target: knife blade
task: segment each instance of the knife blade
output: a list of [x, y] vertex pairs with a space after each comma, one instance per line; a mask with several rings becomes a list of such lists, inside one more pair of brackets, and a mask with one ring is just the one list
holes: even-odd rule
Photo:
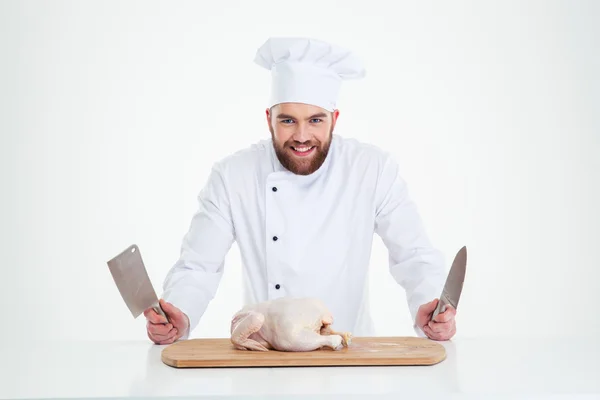
[[443, 313], [448, 305], [450, 305], [456, 310], [458, 306], [462, 291], [466, 272], [467, 250], [465, 245], [458, 252], [455, 257], [443, 289], [437, 306], [432, 315], [432, 321], [439, 313]]
[[123, 299], [134, 318], [136, 318], [148, 308], [152, 308], [159, 314], [168, 319], [165, 312], [161, 308], [158, 298], [151, 282], [144, 264], [140, 250], [136, 244], [132, 244], [120, 253], [108, 261], [107, 264], [114, 281]]

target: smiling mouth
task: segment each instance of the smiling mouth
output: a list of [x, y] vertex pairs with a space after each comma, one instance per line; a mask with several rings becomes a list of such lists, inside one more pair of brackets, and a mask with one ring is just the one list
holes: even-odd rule
[[313, 150], [316, 147], [314, 146], [291, 146], [295, 153], [306, 154]]
[[291, 148], [294, 154], [300, 156], [304, 156], [308, 155], [312, 153], [316, 146], [291, 146]]

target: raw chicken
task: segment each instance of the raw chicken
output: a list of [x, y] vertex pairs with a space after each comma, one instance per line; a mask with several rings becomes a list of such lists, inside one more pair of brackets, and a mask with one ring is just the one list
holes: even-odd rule
[[231, 341], [236, 349], [262, 351], [276, 350], [281, 351], [311, 351], [326, 347], [336, 350], [349, 346], [353, 335], [349, 332], [337, 332], [332, 330], [333, 316], [323, 303], [319, 300], [314, 298], [297, 298], [286, 297], [246, 306], [233, 316], [231, 324]]

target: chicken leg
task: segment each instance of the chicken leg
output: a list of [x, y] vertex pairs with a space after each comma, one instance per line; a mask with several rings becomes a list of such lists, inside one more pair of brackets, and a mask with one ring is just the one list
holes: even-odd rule
[[248, 312], [239, 313], [234, 320], [231, 329], [231, 341], [234, 345], [236, 349], [245, 350], [268, 351], [266, 347], [260, 343], [250, 338], [250, 336], [260, 330], [264, 322], [265, 318], [263, 314], [255, 311], [246, 311]]
[[324, 336], [338, 336], [342, 338], [341, 342], [343, 346], [348, 347], [351, 343], [352, 338], [352, 334], [349, 332], [340, 332], [332, 330], [330, 324], [324, 324], [320, 330], [320, 334]]
[[320, 330], [320, 334], [325, 336], [332, 335], [336, 335], [341, 337], [343, 346], [347, 347], [351, 344], [352, 334], [349, 332], [342, 332], [334, 331], [331, 327], [333, 321], [333, 317], [329, 314], [328, 314], [322, 318], [322, 326]]
[[320, 335], [319, 333], [307, 330], [299, 333], [294, 342], [293, 349], [287, 351], [300, 351], [300, 352], [317, 350], [321, 348], [330, 348], [333, 350], [339, 350], [342, 346], [342, 336], [336, 335]]

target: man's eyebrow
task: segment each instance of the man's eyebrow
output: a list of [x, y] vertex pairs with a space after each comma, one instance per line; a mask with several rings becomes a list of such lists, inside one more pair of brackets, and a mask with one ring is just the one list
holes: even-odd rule
[[281, 113], [277, 115], [277, 119], [294, 119], [294, 117], [290, 115]]
[[[327, 114], [322, 112], [313, 115], [308, 118], [308, 119], [321, 118], [326, 118], [327, 116]], [[285, 114], [282, 113], [277, 115], [277, 119], [296, 119], [292, 116], [287, 114]]]

